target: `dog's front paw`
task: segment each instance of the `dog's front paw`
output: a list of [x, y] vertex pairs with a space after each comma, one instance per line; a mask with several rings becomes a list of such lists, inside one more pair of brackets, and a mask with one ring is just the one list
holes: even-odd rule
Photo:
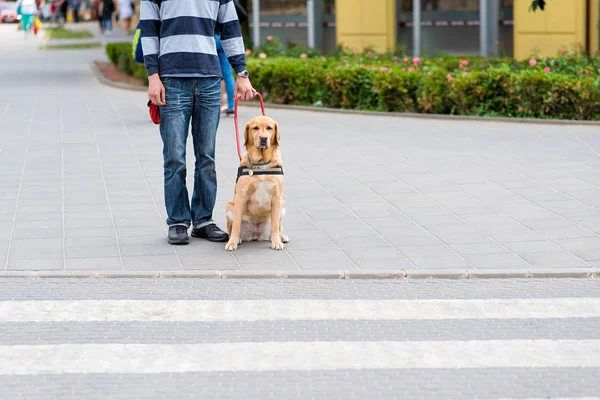
[[282, 241], [280, 240], [274, 240], [273, 242], [272, 240], [271, 248], [277, 250], [282, 250], [284, 249], [284, 245]]
[[280, 238], [283, 243], [287, 243], [291, 241], [290, 240], [288, 236], [282, 233], [280, 233]]
[[241, 241], [241, 240], [233, 238], [230, 238], [230, 239], [226, 245], [225, 248], [225, 250], [229, 251], [233, 251], [237, 249], [239, 244]]

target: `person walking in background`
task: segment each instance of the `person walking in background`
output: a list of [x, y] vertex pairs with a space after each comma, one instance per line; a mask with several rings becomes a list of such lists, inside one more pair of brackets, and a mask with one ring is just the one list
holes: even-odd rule
[[92, 4], [92, 8], [96, 14], [96, 18], [99, 24], [100, 33], [103, 34], [105, 33], [103, 17], [102, 2], [101, 0], [94, 0]]
[[59, 7], [59, 21], [60, 25], [63, 25], [67, 20], [68, 9], [69, 5], [67, 0], [60, 0]]
[[18, 0], [16, 4], [17, 8], [17, 12], [21, 17], [21, 23], [24, 33], [26, 39], [31, 32], [32, 32], [35, 16], [38, 10], [37, 7], [36, 0]]
[[79, 21], [79, 14], [82, 3], [82, 0], [70, 0], [70, 4], [73, 16], [73, 22], [78, 23]]
[[133, 9], [133, 5], [131, 0], [118, 0], [118, 7], [119, 21], [122, 21], [123, 26], [125, 31], [128, 36], [132, 34], [131, 24], [134, 11]]
[[104, 25], [105, 35], [112, 35], [113, 25], [113, 15], [115, 11], [115, 5], [113, 0], [101, 0], [102, 9], [102, 13]]
[[225, 83], [226, 92], [227, 96], [227, 107], [221, 107], [221, 111], [224, 111], [227, 116], [233, 115], [234, 111], [234, 88], [235, 84], [232, 72], [232, 67], [228, 60], [220, 39], [220, 32], [215, 35], [216, 46], [220, 64], [222, 76]]

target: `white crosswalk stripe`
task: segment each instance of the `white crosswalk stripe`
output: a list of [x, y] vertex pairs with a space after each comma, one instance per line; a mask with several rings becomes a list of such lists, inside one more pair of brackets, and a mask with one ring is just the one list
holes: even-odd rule
[[311, 299], [293, 300], [226, 300], [222, 301], [170, 300], [91, 300], [69, 301], [10, 301], [0, 302], [0, 322], [103, 321], [246, 321], [273, 320], [414, 320], [475, 319], [494, 318], [498, 319], [517, 318], [568, 318], [576, 314], [580, 317], [600, 317], [600, 298], [558, 298], [554, 299], [483, 299], [461, 300], [457, 299], [379, 300], [315, 300]]
[[600, 368], [600, 340], [582, 340], [578, 341], [560, 340], [497, 340], [493, 341], [363, 342], [286, 342], [164, 345], [158, 344], [79, 344], [24, 346], [0, 346], [0, 371], [1, 375], [76, 373], [170, 373], [238, 371], [298, 371], [354, 369], [457, 368], [510, 368], [587, 367]]

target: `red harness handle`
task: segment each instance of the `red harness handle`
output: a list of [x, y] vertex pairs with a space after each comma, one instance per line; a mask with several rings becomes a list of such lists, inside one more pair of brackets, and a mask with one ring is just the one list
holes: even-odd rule
[[[241, 161], [242, 158], [241, 151], [241, 147], [239, 137], [238, 111], [238, 103], [241, 97], [240, 95], [236, 95], [234, 103], [234, 122], [236, 138], [236, 141], [238, 156]], [[264, 116], [266, 115], [265, 111], [264, 102], [261, 94], [257, 92], [256, 94], [258, 97], [260, 102], [262, 114]]]

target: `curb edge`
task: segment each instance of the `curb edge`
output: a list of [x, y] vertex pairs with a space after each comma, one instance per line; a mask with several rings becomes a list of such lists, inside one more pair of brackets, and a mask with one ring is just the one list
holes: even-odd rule
[[117, 278], [171, 279], [175, 278], [200, 279], [317, 279], [354, 280], [368, 279], [389, 280], [420, 279], [536, 279], [559, 278], [600, 279], [600, 268], [573, 268], [571, 269], [555, 269], [534, 270], [516, 269], [497, 270], [464, 269], [384, 270], [362, 271], [358, 270], [322, 271], [250, 271], [232, 270], [146, 271], [12, 271], [0, 271], [0, 279], [13, 278], [46, 279], [53, 278], [104, 279]]

